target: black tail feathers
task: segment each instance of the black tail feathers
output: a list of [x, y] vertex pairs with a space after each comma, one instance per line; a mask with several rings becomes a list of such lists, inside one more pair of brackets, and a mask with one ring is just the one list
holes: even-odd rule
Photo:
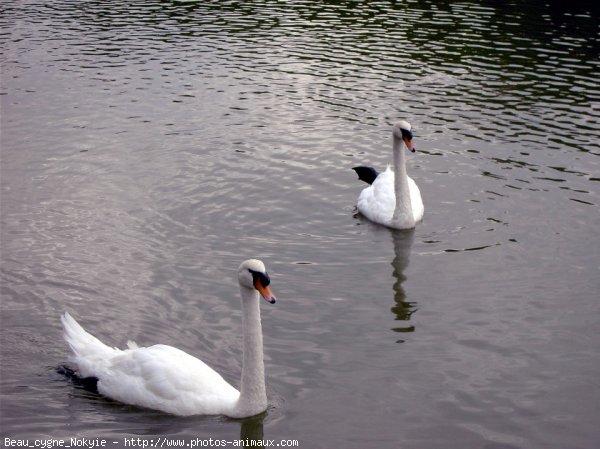
[[83, 378], [78, 375], [76, 371], [64, 365], [56, 367], [56, 372], [64, 376], [72, 382], [76, 386], [97, 394], [98, 392], [97, 384], [99, 379], [95, 377], [87, 377]]
[[372, 184], [379, 174], [374, 168], [365, 166], [357, 166], [352, 169], [355, 170], [360, 180], [361, 180], [369, 184]]

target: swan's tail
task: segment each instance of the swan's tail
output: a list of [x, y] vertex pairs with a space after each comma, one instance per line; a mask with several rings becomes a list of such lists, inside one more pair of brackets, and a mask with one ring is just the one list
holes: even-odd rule
[[365, 166], [359, 166], [351, 168], [358, 174], [359, 179], [371, 185], [375, 180], [379, 174], [373, 167]]
[[107, 346], [95, 337], [87, 332], [66, 311], [60, 318], [64, 329], [64, 338], [73, 352], [73, 356], [71, 360], [76, 363], [81, 377], [97, 377], [107, 368], [110, 363], [110, 359], [122, 351]]

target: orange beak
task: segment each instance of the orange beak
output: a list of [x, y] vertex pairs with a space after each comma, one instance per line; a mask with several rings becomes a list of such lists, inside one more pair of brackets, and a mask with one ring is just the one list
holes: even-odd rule
[[276, 298], [274, 294], [272, 292], [269, 286], [263, 286], [260, 280], [258, 279], [257, 279], [254, 285], [257, 290], [263, 298], [264, 299], [268, 302], [272, 304], [276, 303]]
[[413, 144], [412, 143], [412, 139], [406, 138], [408, 137], [403, 137], [403, 140], [408, 150], [412, 152], [415, 152], [416, 150]]

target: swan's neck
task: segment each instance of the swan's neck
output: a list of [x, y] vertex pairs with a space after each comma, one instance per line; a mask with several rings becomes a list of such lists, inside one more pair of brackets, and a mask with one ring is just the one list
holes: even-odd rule
[[259, 293], [255, 290], [240, 286], [241, 293], [243, 338], [243, 356], [240, 395], [236, 408], [237, 412], [245, 416], [249, 416], [263, 412], [267, 406], [267, 400], [264, 375], [263, 344], [259, 302]]
[[405, 154], [402, 148], [402, 141], [394, 135], [393, 140], [394, 183], [395, 201], [396, 201], [394, 213], [392, 219], [392, 223], [393, 227], [402, 228], [411, 228], [415, 226], [415, 222], [412, 207], [405, 161]]

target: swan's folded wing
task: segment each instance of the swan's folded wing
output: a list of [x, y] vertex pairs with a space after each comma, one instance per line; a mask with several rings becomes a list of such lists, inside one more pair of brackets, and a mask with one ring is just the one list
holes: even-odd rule
[[223, 414], [223, 409], [233, 405], [239, 396], [239, 392], [224, 380], [221, 375], [200, 360], [176, 348], [165, 345], [156, 345], [151, 347], [128, 350], [113, 359], [109, 370], [100, 379], [98, 383], [99, 392], [118, 401], [181, 415], [200, 414]]
[[382, 224], [386, 224], [391, 221], [395, 207], [394, 180], [394, 172], [388, 167], [383, 173], [379, 174], [371, 186], [364, 189], [359, 196], [357, 203], [358, 210], [370, 220]]

